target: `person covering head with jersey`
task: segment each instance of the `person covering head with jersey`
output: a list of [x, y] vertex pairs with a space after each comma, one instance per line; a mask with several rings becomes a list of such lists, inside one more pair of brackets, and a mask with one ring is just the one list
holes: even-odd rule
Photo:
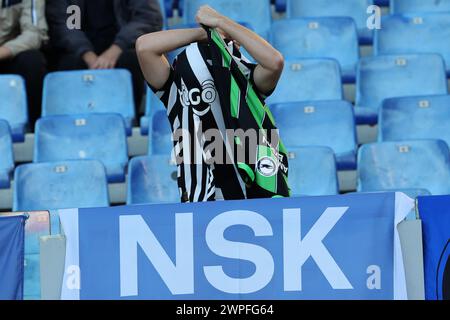
[[[273, 117], [263, 100], [274, 91], [284, 66], [284, 57], [266, 41], [253, 32], [217, 12], [209, 6], [201, 6], [195, 19], [202, 27], [190, 29], [180, 29], [157, 32], [141, 36], [136, 43], [139, 61], [145, 77], [150, 87], [161, 100], [167, 109], [167, 114], [174, 136], [174, 150], [178, 165], [178, 184], [182, 202], [193, 202], [255, 198], [288, 197], [290, 193], [287, 180], [288, 170], [287, 153], [278, 135]], [[164, 54], [187, 46], [170, 65]], [[241, 45], [258, 63], [252, 63], [238, 51]], [[247, 139], [247, 135], [229, 135], [238, 130], [248, 133], [257, 139]]]

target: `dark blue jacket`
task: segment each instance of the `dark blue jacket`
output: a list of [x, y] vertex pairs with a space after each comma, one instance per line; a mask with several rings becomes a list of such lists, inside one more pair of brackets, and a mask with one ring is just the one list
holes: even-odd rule
[[[124, 49], [133, 48], [136, 40], [140, 36], [147, 33], [162, 30], [163, 20], [160, 5], [158, 0], [110, 0], [114, 2], [114, 11], [119, 31], [113, 43]], [[88, 51], [93, 51], [93, 47], [87, 36], [82, 30], [70, 29], [67, 26], [67, 19], [71, 16], [67, 12], [68, 6], [77, 5], [82, 13], [84, 12], [83, 8], [86, 0], [46, 0], [46, 15], [49, 26], [49, 34], [51, 43], [54, 48], [63, 52], [81, 55]]]

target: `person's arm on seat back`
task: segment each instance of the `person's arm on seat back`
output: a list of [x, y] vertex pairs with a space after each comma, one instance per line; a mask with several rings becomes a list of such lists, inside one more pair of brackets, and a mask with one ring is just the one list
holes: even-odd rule
[[21, 5], [22, 6], [20, 20], [20, 24], [21, 32], [19, 36], [3, 44], [3, 49], [0, 49], [0, 58], [11, 58], [24, 51], [35, 49], [39, 49], [41, 46], [42, 37], [38, 26], [42, 24], [41, 19], [45, 19], [45, 0], [37, 0], [35, 5], [32, 0], [24, 0]]
[[165, 54], [194, 42], [203, 41], [207, 40], [207, 35], [205, 30], [201, 28], [195, 28], [193, 29], [181, 29], [155, 32], [139, 37], [136, 43], [136, 48], [142, 71], [148, 83], [156, 90], [161, 89], [167, 81], [170, 75], [170, 65], [165, 56]]
[[147, 33], [158, 31], [162, 30], [163, 20], [159, 0], [129, 0], [127, 5], [128, 9], [131, 14], [130, 20], [120, 29], [115, 39], [114, 44], [118, 46], [123, 50], [133, 47], [138, 37]]
[[284, 59], [281, 53], [271, 46], [268, 42], [252, 31], [244, 27], [230, 19], [220, 14], [208, 6], [202, 6], [199, 10], [196, 17], [197, 22], [206, 26], [214, 28], [219, 28], [234, 40], [241, 44], [258, 63], [253, 75], [253, 79], [257, 88], [263, 93], [270, 93], [276, 86], [283, 70], [284, 64]]
[[55, 48], [61, 49], [65, 52], [77, 55], [83, 58], [90, 68], [97, 58], [94, 52], [93, 45], [82, 30], [74, 29], [70, 29], [67, 25], [67, 20], [69, 17], [67, 10], [72, 4], [70, 0], [46, 0], [46, 13], [49, 29], [50, 38]]

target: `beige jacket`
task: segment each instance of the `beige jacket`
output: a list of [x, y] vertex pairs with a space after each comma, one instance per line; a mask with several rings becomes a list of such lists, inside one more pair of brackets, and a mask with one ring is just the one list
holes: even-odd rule
[[48, 29], [45, 17], [45, 0], [2, 0], [0, 3], [0, 46], [4, 46], [10, 49], [14, 56], [22, 52], [33, 49], [39, 49], [43, 41], [49, 40], [47, 34]]

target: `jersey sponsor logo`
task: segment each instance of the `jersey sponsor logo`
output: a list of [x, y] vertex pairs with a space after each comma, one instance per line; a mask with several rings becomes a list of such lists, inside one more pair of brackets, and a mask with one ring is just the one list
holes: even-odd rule
[[266, 177], [270, 177], [276, 174], [277, 170], [278, 170], [277, 165], [273, 159], [269, 157], [264, 157], [260, 159], [259, 159], [257, 163], [257, 169], [260, 174]]
[[199, 116], [205, 115], [211, 108], [211, 104], [215, 101], [217, 97], [217, 92], [213, 80], [208, 80], [204, 81], [201, 85], [201, 89], [197, 88], [188, 89], [182, 78], [181, 81], [181, 90], [177, 90], [179, 95], [181, 103], [184, 107], [192, 107], [195, 114]]

